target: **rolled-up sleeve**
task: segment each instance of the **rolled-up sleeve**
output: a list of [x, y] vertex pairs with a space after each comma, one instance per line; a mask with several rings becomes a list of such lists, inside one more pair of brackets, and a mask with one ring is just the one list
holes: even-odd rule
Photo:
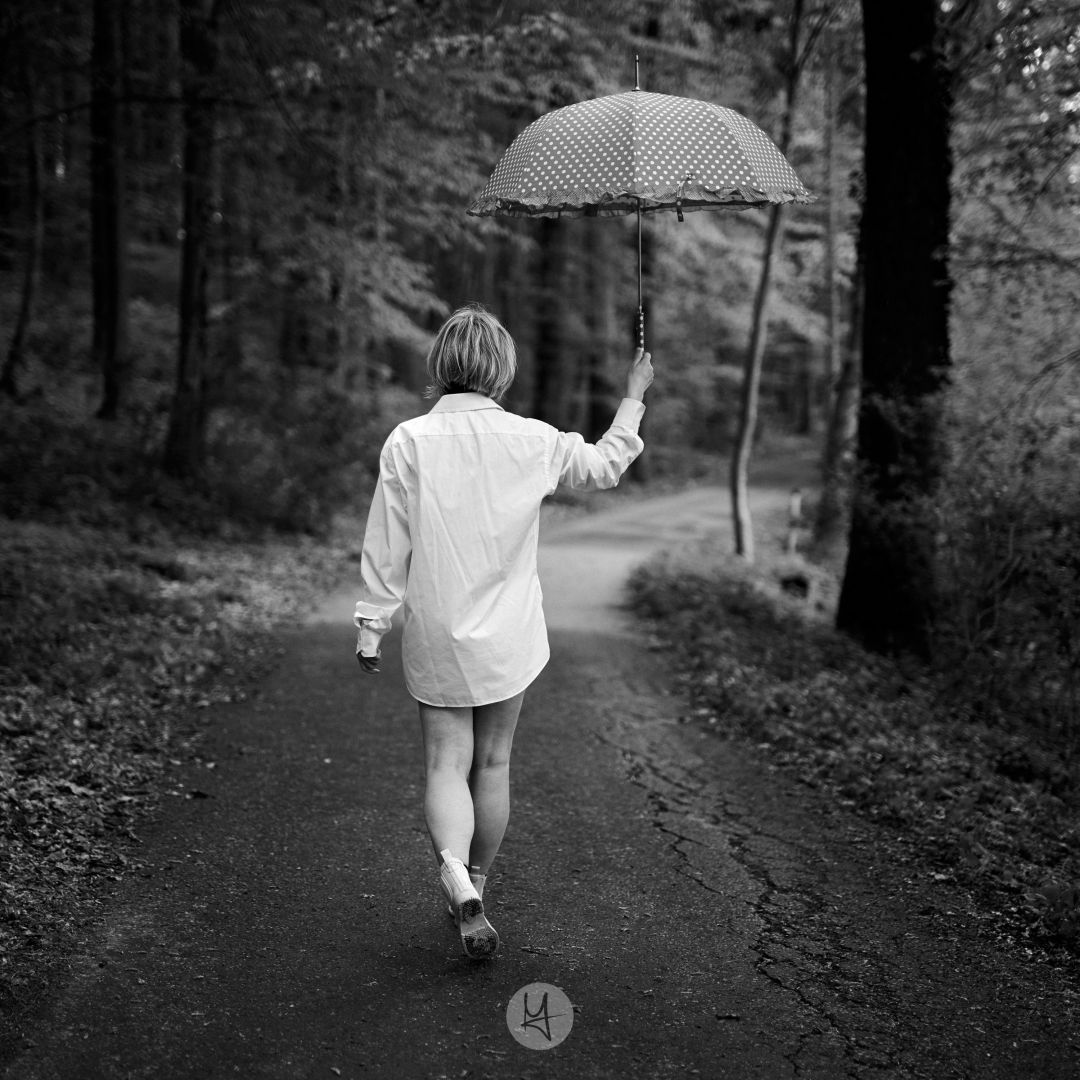
[[354, 622], [358, 629], [357, 651], [366, 656], [376, 656], [380, 639], [390, 628], [392, 618], [404, 599], [412, 548], [407, 509], [404, 491], [397, 474], [392, 449], [388, 441], [380, 458], [380, 473], [368, 515], [360, 567], [360, 598], [355, 607]]
[[580, 434], [558, 432], [549, 462], [549, 488], [552, 492], [561, 482], [577, 490], [607, 489], [616, 486], [625, 471], [642, 450], [644, 445], [637, 432], [646, 406], [642, 402], [625, 397], [621, 402], [611, 425], [605, 434], [594, 444], [586, 443]]

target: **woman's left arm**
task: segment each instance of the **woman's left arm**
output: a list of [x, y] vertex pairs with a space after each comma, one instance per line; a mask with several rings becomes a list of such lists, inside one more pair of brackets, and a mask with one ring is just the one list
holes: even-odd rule
[[357, 654], [361, 667], [370, 672], [378, 671], [379, 641], [390, 628], [392, 616], [403, 602], [412, 548], [405, 495], [396, 467], [389, 439], [380, 457], [380, 473], [368, 516], [360, 567], [361, 595], [355, 609], [354, 622], [358, 629]]

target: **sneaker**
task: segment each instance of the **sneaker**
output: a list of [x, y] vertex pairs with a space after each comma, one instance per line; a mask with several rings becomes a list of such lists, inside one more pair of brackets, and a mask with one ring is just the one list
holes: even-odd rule
[[[469, 871], [469, 877], [481, 900], [483, 899], [484, 888], [486, 881], [486, 875], [484, 875]], [[456, 914], [448, 899], [447, 908], [447, 912], [450, 917], [456, 919]]]
[[440, 870], [440, 885], [457, 922], [464, 952], [473, 959], [486, 959], [494, 956], [499, 946], [499, 937], [484, 915], [483, 904], [463, 862], [455, 858], [447, 849], [439, 853], [444, 862]]

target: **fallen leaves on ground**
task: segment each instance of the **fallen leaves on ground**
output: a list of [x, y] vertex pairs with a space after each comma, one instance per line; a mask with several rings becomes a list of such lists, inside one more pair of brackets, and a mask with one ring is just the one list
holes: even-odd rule
[[5, 520], [0, 535], [0, 980], [17, 989], [42, 952], [72, 932], [105, 887], [138, 867], [135, 829], [161, 795], [168, 766], [196, 753], [202, 708], [243, 694], [247, 679], [273, 659], [271, 633], [341, 574], [347, 554], [335, 545], [299, 539], [233, 543], [202, 538], [179, 540], [162, 527], [135, 541], [122, 529]]
[[634, 610], [654, 620], [657, 634], [674, 651], [693, 711], [692, 720], [724, 736], [746, 740], [773, 765], [835, 796], [837, 802], [902, 833], [940, 878], [974, 890], [990, 916], [1019, 937], [1076, 948], [1080, 928], [1080, 769], [1045, 732], [994, 717], [972, 715], [964, 706], [963, 688], [912, 662], [871, 655], [831, 628], [822, 617], [830, 605], [819, 601], [834, 585], [818, 567], [804, 566], [810, 585], [806, 602], [786, 596], [780, 583], [791, 567], [784, 564], [753, 568], [712, 554], [704, 557], [666, 556], [639, 569], [630, 585]]

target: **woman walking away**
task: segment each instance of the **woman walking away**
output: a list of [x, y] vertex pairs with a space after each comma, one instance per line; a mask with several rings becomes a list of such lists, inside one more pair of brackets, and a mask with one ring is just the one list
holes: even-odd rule
[[540, 502], [562, 482], [578, 490], [613, 488], [644, 446], [637, 433], [644, 410], [643, 397], [653, 378], [650, 354], [639, 351], [628, 369], [626, 394], [607, 433], [594, 445], [542, 422], [508, 413], [498, 404], [517, 372], [514, 340], [494, 316], [474, 304], [453, 313], [438, 332], [427, 358], [431, 395], [441, 395], [430, 412], [397, 426], [382, 448], [378, 481], [369, 514], [361, 562], [361, 597], [356, 606], [357, 657], [364, 672], [378, 671], [380, 641], [398, 607], [404, 604], [403, 663], [407, 687], [419, 706], [426, 772], [425, 817], [439, 865], [439, 882], [470, 958], [494, 957], [500, 939], [485, 916], [482, 896], [486, 876], [503, 839], [509, 812], [509, 758], [524, 693], [550, 657], [536, 569]]

